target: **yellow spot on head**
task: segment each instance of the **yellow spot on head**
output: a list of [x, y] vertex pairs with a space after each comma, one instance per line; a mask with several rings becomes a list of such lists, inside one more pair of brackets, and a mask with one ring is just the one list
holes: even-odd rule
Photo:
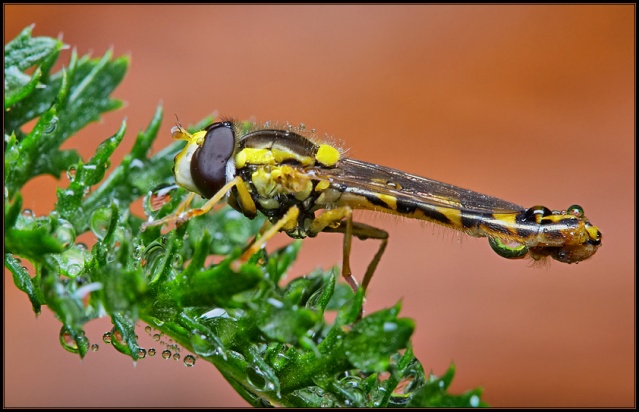
[[321, 164], [325, 166], [334, 166], [340, 159], [340, 155], [339, 151], [335, 148], [329, 145], [325, 144], [321, 144], [315, 156], [316, 160]]

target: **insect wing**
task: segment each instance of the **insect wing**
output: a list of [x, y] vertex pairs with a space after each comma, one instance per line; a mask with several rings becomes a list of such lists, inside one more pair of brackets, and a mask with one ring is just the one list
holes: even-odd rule
[[319, 174], [324, 175], [330, 179], [333, 186], [341, 191], [364, 195], [376, 195], [383, 194], [395, 197], [398, 203], [424, 203], [429, 205], [479, 213], [516, 213], [525, 210], [522, 206], [493, 197], [445, 183], [407, 173], [394, 169], [353, 159], [346, 158], [341, 160], [335, 169], [323, 169]]

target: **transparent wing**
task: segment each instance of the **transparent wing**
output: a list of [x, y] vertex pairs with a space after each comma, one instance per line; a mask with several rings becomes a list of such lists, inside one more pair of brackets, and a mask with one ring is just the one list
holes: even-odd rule
[[524, 211], [522, 206], [493, 197], [445, 183], [414, 175], [390, 168], [352, 159], [341, 159], [337, 168], [317, 170], [318, 175], [327, 177], [331, 180], [331, 184], [340, 191], [357, 193], [361, 194], [367, 192], [374, 194], [382, 193], [395, 196], [399, 202], [421, 202], [437, 206], [484, 213], [510, 213]]

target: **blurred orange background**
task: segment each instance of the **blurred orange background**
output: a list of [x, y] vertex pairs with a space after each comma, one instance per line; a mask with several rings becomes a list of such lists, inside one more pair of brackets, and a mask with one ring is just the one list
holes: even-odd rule
[[[331, 134], [349, 148], [351, 156], [496, 196], [528, 207], [539, 204], [558, 210], [578, 202], [604, 235], [603, 246], [592, 259], [573, 266], [554, 262], [547, 268], [532, 268], [527, 262], [501, 259], [486, 242], [420, 222], [368, 214], [359, 217], [390, 232], [390, 243], [370, 287], [366, 306], [368, 313], [403, 301], [402, 315], [416, 319], [413, 347], [425, 370], [441, 375], [453, 361], [457, 371], [451, 390], [455, 394], [481, 385], [485, 401], [494, 406], [574, 407], [635, 405], [635, 6], [480, 6], [424, 5], [420, 6], [184, 5], [129, 6], [5, 5], [5, 43], [34, 22], [33, 36], [58, 36], [81, 53], [99, 57], [112, 47], [115, 55], [131, 55], [132, 65], [114, 96], [126, 102], [125, 108], [106, 114], [101, 122], [90, 125], [63, 147], [76, 147], [85, 158], [126, 119], [128, 131], [112, 165], [129, 150], [138, 131], [146, 127], [160, 101], [164, 108], [163, 133], [154, 146], [155, 152], [168, 144], [176, 113], [183, 124], [193, 124], [215, 111], [239, 119], [288, 121]], [[112, 327], [106, 318], [88, 323], [88, 338], [102, 347], [82, 360], [64, 350], [58, 342], [60, 324], [46, 307], [36, 320], [26, 295], [15, 288], [10, 273], [4, 272], [4, 407], [226, 407], [247, 405], [213, 367], [202, 360], [192, 368], [156, 357], [133, 362], [101, 342], [101, 334]], [[320, 266], [326, 268], [341, 261], [341, 237], [328, 234], [304, 241], [301, 256], [288, 275], [288, 280]], [[55, 186], [68, 184], [46, 176], [31, 182], [24, 190], [24, 207], [48, 214], [55, 201]], [[376, 241], [354, 241], [353, 269], [361, 274], [377, 248]], [[279, 234], [269, 249], [290, 241]], [[60, 57], [66, 64], [70, 54], [68, 49]]]

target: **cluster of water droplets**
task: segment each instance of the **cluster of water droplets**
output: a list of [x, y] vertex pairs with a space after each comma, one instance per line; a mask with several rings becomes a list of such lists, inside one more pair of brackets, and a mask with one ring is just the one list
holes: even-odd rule
[[[137, 354], [139, 359], [144, 359], [148, 356], [153, 357], [159, 352], [162, 358], [166, 360], [172, 359], [178, 361], [182, 358], [180, 346], [171, 339], [164, 341], [164, 334], [154, 331], [152, 327], [147, 325], [144, 329], [145, 333], [155, 342], [161, 346], [165, 346], [165, 348], [160, 350], [153, 347], [148, 349], [140, 347]], [[123, 345], [126, 345], [120, 332], [114, 328], [103, 334], [102, 339], [105, 344], [115, 344], [114, 340]], [[187, 354], [183, 359], [183, 364], [188, 367], [193, 367], [196, 362], [196, 356], [192, 354]], [[100, 348], [97, 344], [91, 345], [91, 350], [95, 352]]]

